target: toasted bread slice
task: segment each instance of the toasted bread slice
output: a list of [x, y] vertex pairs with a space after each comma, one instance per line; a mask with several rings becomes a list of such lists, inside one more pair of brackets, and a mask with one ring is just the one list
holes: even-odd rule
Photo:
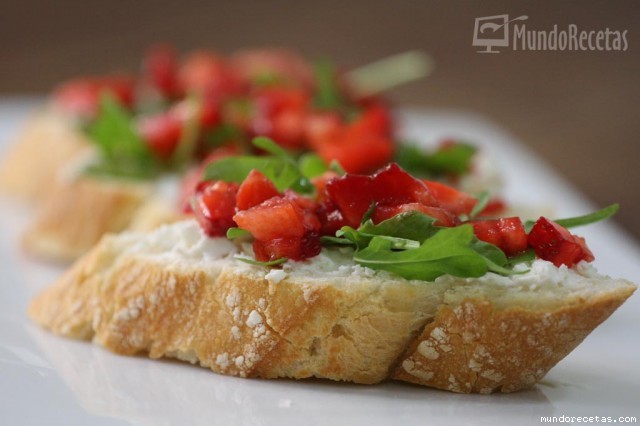
[[205, 237], [193, 220], [164, 226], [146, 235], [131, 232], [106, 237], [88, 254], [77, 262], [59, 281], [32, 301], [28, 312], [36, 322], [58, 334], [79, 339], [89, 339], [119, 354], [147, 353], [151, 358], [170, 357], [197, 363], [221, 374], [268, 378], [323, 378], [368, 384], [395, 379], [458, 392], [509, 392], [532, 386], [631, 295], [636, 287], [629, 282], [597, 275], [587, 267], [544, 276], [544, 268], [556, 268], [542, 260], [530, 273], [515, 279], [489, 274], [479, 279], [440, 278], [434, 282], [409, 281], [387, 273], [361, 268], [339, 251], [325, 251], [313, 261], [288, 263], [281, 270], [249, 265], [234, 258], [239, 249], [226, 239]]
[[47, 108], [36, 113], [26, 124], [23, 131], [10, 149], [0, 167], [0, 190], [9, 194], [32, 201], [41, 201], [49, 191], [58, 174], [71, 160], [90, 148], [88, 141], [71, 121], [52, 108]]
[[152, 184], [116, 179], [104, 179], [89, 177], [79, 177], [72, 179], [61, 179], [50, 185], [51, 193], [47, 195], [46, 200], [37, 212], [35, 220], [23, 236], [23, 244], [28, 251], [45, 258], [60, 261], [71, 261], [84, 254], [99, 241], [105, 233], [122, 231], [128, 227], [136, 213], [149, 198], [153, 189]]

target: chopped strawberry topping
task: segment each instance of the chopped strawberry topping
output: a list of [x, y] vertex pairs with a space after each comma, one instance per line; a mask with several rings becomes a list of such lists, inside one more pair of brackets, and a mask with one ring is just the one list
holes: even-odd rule
[[247, 210], [240, 211], [233, 217], [238, 226], [248, 231], [258, 240], [266, 241], [277, 238], [301, 237], [305, 234], [303, 210], [294, 201], [281, 197], [274, 197], [262, 203]]
[[236, 205], [236, 195], [238, 191], [238, 185], [234, 183], [229, 183], [221, 181], [204, 182], [198, 189], [194, 198], [194, 204], [193, 209], [195, 216], [205, 233], [210, 236], [225, 236], [228, 229], [235, 226], [234, 217]]
[[457, 216], [443, 208], [427, 206], [419, 203], [407, 203], [395, 206], [377, 206], [372, 216], [373, 223], [377, 223], [389, 219], [401, 213], [412, 211], [418, 211], [436, 219], [435, 226], [450, 227], [460, 225], [460, 221]]
[[63, 84], [57, 88], [53, 96], [55, 103], [66, 111], [79, 117], [86, 119], [93, 118], [98, 112], [98, 107], [100, 96], [103, 92], [110, 92], [118, 101], [127, 106], [132, 104], [134, 96], [134, 79], [128, 76], [110, 76], [112, 77], [90, 78], [84, 78], [73, 80]]
[[528, 246], [528, 241], [526, 232], [521, 220], [517, 217], [511, 217], [492, 220], [476, 220], [469, 222], [473, 225], [475, 234], [479, 239], [497, 246], [508, 256], [512, 256], [520, 253], [526, 250]]
[[[330, 123], [329, 119], [321, 125], [320, 120], [313, 124], [321, 130], [308, 127], [307, 132], [311, 137], [309, 142], [319, 155], [328, 163], [334, 160], [338, 161], [347, 172], [354, 173], [368, 173], [388, 162], [393, 154], [393, 143], [388, 130], [388, 116], [384, 115], [378, 107], [363, 111], [360, 117], [353, 122], [334, 129]], [[328, 126], [325, 130], [321, 128], [322, 125]]]
[[143, 140], [156, 155], [162, 159], [168, 159], [173, 153], [178, 144], [182, 134], [183, 122], [177, 115], [170, 112], [167, 112], [141, 118], [138, 123], [138, 130]]
[[565, 228], [541, 216], [536, 222], [529, 234], [528, 240], [529, 244], [535, 251], [536, 255], [540, 258], [551, 262], [557, 267], [564, 265], [571, 267], [583, 260], [590, 262], [594, 260], [594, 256], [587, 246], [583, 238], [572, 234]]
[[241, 92], [243, 84], [237, 75], [235, 75], [222, 58], [210, 52], [203, 51], [193, 53], [188, 56], [178, 71], [178, 83], [181, 90], [186, 93], [195, 92], [202, 94], [206, 97], [216, 99]]
[[414, 178], [394, 163], [371, 176], [357, 175], [348, 175], [330, 180], [326, 185], [326, 190], [331, 200], [344, 217], [348, 225], [355, 227], [359, 225], [363, 217], [374, 201], [379, 206], [396, 206], [409, 203], [418, 203], [430, 206], [437, 206], [427, 187], [419, 180]]
[[237, 206], [239, 210], [245, 210], [258, 205], [267, 200], [280, 194], [274, 184], [263, 174], [259, 171], [254, 169], [249, 174], [240, 187], [237, 196]]
[[151, 47], [146, 53], [143, 62], [143, 71], [147, 79], [156, 90], [164, 96], [169, 98], [180, 94], [177, 82], [177, 71], [178, 65], [176, 52], [173, 46], [161, 44]]
[[[254, 251], [257, 259], [261, 261], [268, 261], [285, 257], [295, 260], [300, 260], [317, 255], [321, 247], [319, 237], [320, 223], [313, 210], [307, 208], [310, 204], [303, 197], [288, 194], [283, 197], [279, 196], [274, 197], [246, 210], [240, 211], [233, 217], [239, 227], [248, 231], [254, 236]], [[315, 203], [310, 206], [315, 207]]]
[[447, 185], [434, 181], [424, 180], [424, 182], [439, 205], [456, 215], [466, 214], [470, 214], [477, 202], [476, 198], [468, 194]]

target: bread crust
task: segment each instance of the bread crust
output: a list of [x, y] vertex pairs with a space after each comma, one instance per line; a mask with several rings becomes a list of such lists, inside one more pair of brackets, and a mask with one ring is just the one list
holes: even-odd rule
[[119, 232], [127, 228], [138, 210], [149, 198], [152, 191], [151, 184], [114, 179], [103, 179], [83, 176], [70, 179], [62, 179], [53, 184], [48, 185], [50, 192], [42, 206], [38, 209], [35, 219], [23, 236], [23, 244], [26, 250], [34, 254], [48, 259], [65, 262], [74, 260], [85, 253], [98, 242], [103, 235], [110, 232]]
[[73, 123], [51, 108], [46, 108], [36, 113], [30, 118], [0, 166], [0, 191], [28, 200], [37, 202], [43, 199], [50, 191], [51, 183], [55, 181], [59, 173], [73, 158], [90, 149], [90, 145], [85, 137], [77, 131]]
[[399, 279], [381, 283], [377, 277], [354, 280], [337, 286], [330, 278], [314, 280], [313, 284], [289, 277], [277, 282], [267, 279], [263, 273], [232, 260], [217, 260], [195, 265], [186, 260], [168, 263], [165, 258], [142, 254], [119, 255], [123, 247], [136, 243], [136, 237], [106, 237], [59, 280], [32, 301], [28, 313], [36, 322], [58, 334], [79, 339], [89, 339], [119, 354], [147, 353], [151, 358], [171, 357], [197, 363], [218, 373], [246, 377], [277, 378], [302, 378], [315, 377], [369, 384], [389, 379], [400, 380], [457, 392], [510, 392], [532, 386], [632, 294], [636, 286], [623, 280], [583, 300], [572, 300], [548, 310], [528, 310], [518, 306], [497, 308], [488, 297], [452, 299], [445, 295], [454, 288], [449, 284], [419, 283]]

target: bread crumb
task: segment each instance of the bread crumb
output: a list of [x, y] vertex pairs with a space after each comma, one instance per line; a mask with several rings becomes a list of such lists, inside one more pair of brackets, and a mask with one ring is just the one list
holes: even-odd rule
[[237, 291], [233, 291], [235, 292], [231, 293], [226, 297], [225, 301], [226, 305], [230, 308], [233, 308], [238, 305], [239, 301], [239, 295]]
[[493, 381], [498, 382], [502, 381], [505, 377], [503, 374], [495, 370], [491, 369], [490, 370], [486, 370], [481, 372], [480, 375], [482, 377]]
[[241, 368], [243, 366], [244, 362], [244, 356], [240, 355], [235, 358], [235, 364], [237, 368]]
[[240, 329], [236, 326], [232, 326], [231, 331], [233, 338], [237, 340], [241, 338]]
[[434, 360], [438, 358], [439, 354], [437, 350], [433, 347], [432, 343], [428, 340], [424, 340], [419, 344], [417, 349], [420, 354], [426, 358], [430, 360]]
[[222, 368], [223, 369], [229, 368], [228, 367], [230, 363], [228, 353], [224, 352], [226, 353], [220, 354], [218, 355], [216, 359], [216, 364]]
[[263, 319], [261, 315], [255, 310], [252, 310], [246, 322], [246, 325], [251, 328], [253, 328], [257, 326], [258, 325], [263, 323]]
[[265, 279], [269, 281], [272, 284], [276, 284], [280, 282], [287, 277], [287, 273], [284, 270], [280, 269], [272, 269], [266, 274], [265, 275]]

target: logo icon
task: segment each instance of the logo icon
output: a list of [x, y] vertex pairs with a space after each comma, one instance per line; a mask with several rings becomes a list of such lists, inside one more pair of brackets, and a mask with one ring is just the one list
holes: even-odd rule
[[472, 46], [486, 47], [486, 49], [478, 51], [478, 53], [501, 53], [496, 50], [492, 50], [493, 47], [505, 47], [509, 46], [509, 22], [526, 20], [529, 16], [523, 15], [510, 20], [508, 14], [499, 15], [475, 18], [474, 34]]

